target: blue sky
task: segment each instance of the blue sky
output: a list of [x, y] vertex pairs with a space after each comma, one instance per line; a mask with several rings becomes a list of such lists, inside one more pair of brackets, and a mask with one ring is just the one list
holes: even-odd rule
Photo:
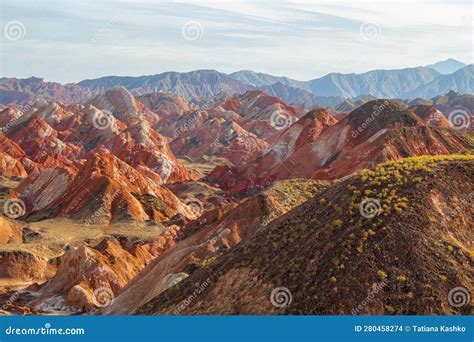
[[1, 0], [1, 40], [0, 69], [2, 77], [41, 77], [48, 81], [71, 82], [108, 75], [146, 75], [169, 71], [188, 71], [198, 69], [215, 69], [224, 73], [246, 69], [305, 80], [316, 78], [331, 72], [362, 72], [373, 69], [388, 69], [424, 65], [448, 58], [455, 58], [467, 63], [473, 63], [473, 22], [471, 1], [349, 1], [189, 1], [185, 2], [86, 0]]

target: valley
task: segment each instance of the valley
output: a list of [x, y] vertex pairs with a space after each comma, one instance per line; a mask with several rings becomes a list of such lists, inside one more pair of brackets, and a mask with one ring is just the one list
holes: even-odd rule
[[[326, 99], [328, 106], [299, 105], [258, 88], [270, 82], [283, 82], [310, 99], [311, 84], [246, 72], [220, 78], [227, 86], [206, 84], [204, 88], [153, 88], [159, 82], [169, 82], [171, 75], [124, 82], [119, 78], [85, 81], [56, 90], [41, 98], [28, 89], [28, 82], [43, 83], [36, 79], [22, 82], [25, 95], [8, 98], [0, 108], [0, 204], [4, 214], [0, 218], [0, 314], [51, 315], [140, 315], [177, 314], [193, 315], [292, 314], [303, 315], [392, 314], [473, 314], [472, 302], [459, 308], [448, 303], [450, 289], [461, 286], [473, 293], [474, 233], [472, 229], [473, 157], [473, 95], [449, 91], [436, 97], [401, 100], [377, 94], [356, 99], [342, 94], [325, 94], [321, 96], [341, 96], [341, 102]], [[375, 290], [378, 294], [367, 305], [360, 305]], [[189, 82], [196, 73], [181, 77], [180, 82]], [[148, 84], [138, 95], [134, 86]], [[2, 81], [3, 87], [16, 81]], [[424, 75], [431, 79], [436, 70]]]

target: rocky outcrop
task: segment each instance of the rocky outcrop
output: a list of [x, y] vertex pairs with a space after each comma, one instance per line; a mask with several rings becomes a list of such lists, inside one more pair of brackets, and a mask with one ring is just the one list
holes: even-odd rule
[[9, 220], [0, 216], [0, 244], [19, 244], [23, 242], [22, 231], [21, 227], [19, 224]]
[[[124, 288], [151, 260], [160, 255], [166, 250], [173, 246], [178, 237], [179, 227], [171, 226], [156, 238], [150, 241], [131, 241], [121, 237], [111, 237], [105, 238], [93, 246], [84, 245], [76, 247], [71, 247], [61, 256], [54, 261], [58, 266], [55, 275], [36, 291], [35, 298], [29, 305], [44, 311], [91, 311], [111, 305], [117, 296]], [[55, 298], [54, 303], [50, 298]]]
[[103, 220], [114, 221], [125, 219], [165, 221], [178, 214], [186, 218], [193, 218], [194, 214], [175, 196], [168, 190], [161, 187], [156, 183], [110, 153], [104, 151], [93, 154], [81, 168], [76, 172], [64, 168], [46, 169], [32, 175], [23, 181], [15, 191], [16, 196], [22, 199], [26, 205], [25, 219], [36, 220], [59, 216], [65, 216], [83, 220], [92, 223]]
[[[271, 223], [235, 248], [217, 258], [213, 263], [196, 271], [177, 285], [161, 293], [134, 312], [141, 315], [164, 315], [169, 314], [192, 315], [380, 315], [471, 315], [474, 306], [469, 300], [469, 293], [473, 291], [472, 266], [472, 221], [474, 213], [469, 203], [473, 193], [473, 156], [453, 156], [416, 157], [378, 165], [376, 170], [362, 170], [360, 174], [332, 184], [312, 199]], [[372, 196], [371, 205], [358, 209], [366, 196]], [[206, 284], [205, 290], [197, 291], [201, 284]], [[457, 292], [458, 299], [454, 301], [453, 289]]]
[[146, 94], [136, 97], [145, 107], [154, 112], [157, 113], [160, 118], [164, 118], [173, 115], [180, 115], [188, 112], [190, 108], [186, 100], [179, 95], [173, 93], [159, 92], [154, 92]]
[[253, 133], [258, 137], [264, 140], [268, 138], [273, 134], [279, 131], [287, 128], [298, 119], [301, 111], [298, 107], [288, 105], [278, 98], [271, 96], [260, 90], [248, 91], [242, 95], [237, 95], [230, 99], [226, 99], [222, 106], [226, 110], [234, 111], [244, 118], [241, 126], [249, 132]]
[[0, 278], [5, 278], [17, 281], [33, 281], [42, 282], [55, 274], [56, 266], [54, 262], [50, 262], [45, 258], [37, 256], [30, 252], [23, 250], [14, 250], [4, 250], [0, 251]]
[[[253, 188], [263, 186], [275, 180], [293, 178], [336, 179], [346, 176], [362, 168], [372, 167], [377, 163], [389, 160], [396, 160], [410, 156], [447, 154], [466, 151], [472, 148], [472, 140], [466, 135], [455, 129], [443, 128], [443, 124], [425, 124], [424, 120], [411, 110], [404, 109], [394, 101], [384, 100], [375, 100], [367, 103], [353, 111], [345, 118], [332, 125], [324, 118], [322, 123], [314, 124], [318, 119], [313, 120], [303, 117], [279, 137], [277, 136], [270, 149], [251, 162], [239, 167], [219, 166], [206, 178], [212, 183], [219, 184], [222, 188], [245, 193]], [[315, 136], [299, 138], [299, 132], [304, 132], [305, 122], [314, 127]], [[422, 114], [428, 122], [430, 116]], [[291, 135], [293, 139], [285, 139], [286, 135]], [[312, 129], [306, 129], [306, 135]], [[297, 145], [298, 139], [303, 144]]]
[[256, 233], [260, 227], [265, 226], [275, 219], [316, 194], [323, 186], [317, 182], [300, 180], [279, 183], [263, 194], [251, 198], [236, 206], [231, 204], [228, 208], [218, 208], [205, 213], [197, 220], [190, 223], [183, 228], [181, 240], [157, 258], [133, 280], [115, 300], [113, 304], [103, 309], [102, 314], [131, 314], [138, 307], [167, 289], [166, 283], [169, 277], [178, 273], [190, 274], [213, 263], [217, 256], [230, 250]]

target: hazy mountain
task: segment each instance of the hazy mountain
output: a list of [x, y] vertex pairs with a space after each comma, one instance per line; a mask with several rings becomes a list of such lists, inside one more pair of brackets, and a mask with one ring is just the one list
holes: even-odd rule
[[299, 88], [284, 84], [280, 82], [270, 85], [266, 85], [259, 87], [271, 95], [278, 97], [284, 100], [285, 102], [298, 105], [302, 107], [306, 107], [323, 106], [325, 107], [332, 106], [339, 104], [343, 99], [341, 97], [327, 96], [318, 96], [309, 91]]
[[375, 70], [360, 74], [350, 74], [332, 73], [318, 79], [309, 81], [311, 91], [320, 96], [338, 96], [346, 98], [351, 98], [363, 95], [371, 95], [377, 97], [393, 98], [400, 97], [400, 95], [406, 93], [432, 81], [441, 74], [433, 69], [424, 67], [411, 68], [392, 70]]
[[177, 94], [188, 100], [199, 97], [209, 97], [217, 94], [223, 92], [231, 94], [238, 93], [244, 93], [245, 91], [253, 88], [251, 85], [245, 84], [226, 75], [213, 70], [198, 70], [185, 73], [171, 72], [167, 72], [156, 75], [133, 77], [110, 76], [89, 80], [85, 80], [78, 83], [79, 86], [94, 90], [104, 90], [115, 87], [122, 86], [135, 93], [142, 94], [159, 91], [172, 92]]
[[466, 64], [457, 60], [450, 58], [449, 59], [425, 66], [434, 69], [440, 73], [445, 74], [449, 74], [453, 73], [466, 66]]
[[332, 97], [318, 96], [311, 91], [309, 83], [304, 81], [299, 81], [286, 77], [281, 77], [263, 73], [259, 73], [248, 70], [244, 70], [229, 74], [230, 77], [239, 81], [259, 88], [274, 96], [281, 98], [286, 102], [296, 104], [302, 107], [325, 106], [334, 106], [343, 100], [339, 97]]
[[463, 68], [452, 74], [442, 75], [432, 81], [404, 94], [402, 97], [411, 98], [421, 97], [426, 98], [430, 98], [447, 93], [451, 90], [465, 94], [470, 94], [474, 93], [474, 63]]
[[0, 102], [5, 104], [26, 102], [35, 98], [49, 99], [64, 102], [80, 102], [86, 100], [94, 94], [92, 90], [82, 88], [76, 84], [70, 84], [64, 85], [54, 82], [46, 82], [41, 78], [31, 77], [26, 79], [10, 78], [0, 78]]
[[269, 74], [261, 73], [254, 72], [249, 70], [244, 70], [229, 74], [229, 77], [238, 80], [243, 83], [251, 85], [257, 87], [270, 86], [276, 83], [280, 83], [284, 85], [302, 89], [309, 90], [309, 86], [307, 82], [299, 81], [285, 77], [274, 76]]
[[[396, 98], [406, 93], [432, 81], [442, 75], [432, 68], [422, 67], [401, 69], [389, 70], [375, 70], [360, 74], [352, 74], [332, 73], [320, 78], [308, 81], [298, 81], [284, 77], [278, 77], [266, 74], [249, 71], [240, 71], [229, 75], [229, 76], [242, 82], [269, 91], [274, 95], [282, 98], [287, 102], [309, 104], [307, 103], [320, 104], [316, 99], [311, 100], [308, 92], [320, 97], [334, 97], [351, 98], [370, 95], [376, 97]], [[288, 89], [284, 87], [297, 88], [306, 92], [298, 92], [294, 89]], [[270, 87], [277, 88], [273, 91]]]
[[214, 70], [198, 70], [184, 73], [169, 72], [153, 75], [132, 77], [128, 76], [108, 76], [95, 79], [84, 80], [78, 83], [64, 85], [53, 82], [46, 82], [40, 78], [32, 77], [27, 79], [7, 78], [0, 78], [0, 104], [21, 103], [37, 96], [66, 103], [83, 102], [98, 93], [114, 87], [124, 87], [136, 96], [156, 92], [168, 92], [182, 96], [185, 100], [199, 101], [221, 94], [229, 95], [242, 94], [248, 90], [259, 88], [288, 102], [307, 107], [316, 106], [333, 106], [345, 99], [361, 97], [376, 97], [413, 99], [417, 97], [429, 98], [447, 93], [452, 90], [462, 93], [472, 93], [473, 85], [472, 66], [467, 66], [451, 74], [441, 74], [461, 65], [459, 61], [450, 59], [429, 66], [392, 70], [374, 70], [359, 74], [331, 73], [323, 77], [308, 81], [298, 81], [293, 79], [248, 71], [239, 71], [228, 75]]

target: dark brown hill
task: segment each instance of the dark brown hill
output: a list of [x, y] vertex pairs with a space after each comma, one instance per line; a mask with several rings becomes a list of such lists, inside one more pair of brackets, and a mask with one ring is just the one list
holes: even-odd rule
[[[190, 277], [147, 303], [138, 310], [136, 314], [174, 314], [178, 307], [180, 314], [473, 314], [473, 304], [466, 299], [463, 306], [454, 307], [451, 290], [461, 287], [473, 294], [473, 247], [474, 235], [472, 223], [474, 214], [472, 206], [474, 159], [465, 155], [450, 156], [417, 157], [381, 164], [374, 171], [362, 170], [357, 175], [335, 183], [312, 199], [257, 232], [255, 236], [210, 264], [194, 272]], [[208, 284], [197, 296], [195, 290], [199, 284]]]

